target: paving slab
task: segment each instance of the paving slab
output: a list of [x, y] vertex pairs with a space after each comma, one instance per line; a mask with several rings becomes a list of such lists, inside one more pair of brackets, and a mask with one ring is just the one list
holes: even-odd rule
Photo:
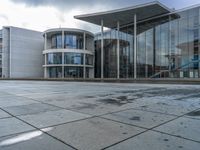
[[123, 111], [106, 115], [102, 116], [103, 118], [107, 118], [113, 120], [119, 121], [121, 122], [130, 124], [135, 125], [141, 127], [148, 128], [152, 128], [159, 125], [164, 123], [177, 117], [169, 115], [167, 115], [158, 113], [154, 113], [145, 111], [139, 110], [130, 109], [130, 110]]
[[23, 132], [27, 131], [34, 130], [34, 128], [27, 124], [17, 119], [13, 118], [3, 118], [5, 119], [0, 119], [0, 137], [9, 135]]
[[172, 136], [156, 132], [150, 131], [149, 131], [130, 139], [111, 147], [105, 150], [198, 150], [200, 146], [200, 143], [195, 142]]
[[31, 104], [36, 103], [40, 103], [38, 102], [28, 98], [20, 97], [16, 96], [12, 95], [14, 96], [5, 97], [1, 98], [0, 101], [0, 107], [3, 107], [1, 108], [5, 107], [18, 106]]
[[200, 143], [200, 129], [199, 131], [200, 124], [200, 120], [188, 118], [182, 117], [180, 118], [179, 118], [170, 122], [160, 126], [154, 129], [155, 130], [159, 131], [173, 135], [177, 136], [182, 137], [196, 141], [199, 141]]
[[54, 129], [48, 132], [48, 133], [80, 150], [98, 150], [125, 139], [135, 135], [144, 131], [144, 129], [118, 123], [104, 119], [98, 118], [92, 118], [90, 119], [84, 120], [76, 122], [66, 124], [54, 127]]
[[51, 111], [59, 110], [61, 108], [55, 107], [47, 104], [37, 103], [33, 103], [35, 104], [24, 105], [18, 106], [6, 107], [3, 109], [10, 113], [16, 116], [21, 115], [33, 114], [42, 112]]
[[0, 110], [0, 119], [3, 118], [11, 117], [9, 114], [2, 110]]
[[37, 131], [26, 132], [28, 133], [19, 134], [11, 136], [7, 136], [2, 138], [0, 138], [0, 149], [3, 150], [74, 150], [74, 149], [59, 141], [47, 135], [40, 131], [39, 131], [35, 130]]
[[198, 108], [196, 107], [190, 106], [192, 107], [181, 105], [173, 105], [169, 104], [170, 102], [160, 102], [156, 103], [148, 105], [141, 106], [135, 109], [139, 109], [142, 110], [155, 112], [167, 114], [172, 115], [180, 116], [195, 110]]
[[54, 111], [44, 112], [36, 114], [20, 116], [18, 117], [25, 121], [35, 126], [35, 127], [42, 128], [56, 125], [69, 122], [78, 120], [90, 117], [91, 116], [79, 113], [73, 111], [65, 110], [64, 109], [62, 110]]

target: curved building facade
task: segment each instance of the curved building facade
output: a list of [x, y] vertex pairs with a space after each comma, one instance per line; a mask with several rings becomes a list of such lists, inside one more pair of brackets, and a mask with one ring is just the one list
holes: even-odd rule
[[88, 31], [76, 29], [63, 28], [59, 28], [57, 29], [51, 29], [44, 32], [44, 38], [45, 40], [44, 49], [43, 53], [45, 62], [44, 63], [44, 77], [47, 78], [93, 78], [94, 76], [94, 35]]
[[[104, 32], [103, 37], [104, 42], [103, 40], [104, 45], [103, 52], [104, 57], [103, 58], [103, 67], [104, 65], [103, 71], [104, 75], [103, 73], [104, 78], [117, 78], [117, 45], [118, 41], [116, 37], [117, 32], [115, 31], [117, 30], [112, 30], [110, 31]], [[133, 71], [132, 73], [133, 67], [133, 58], [129, 56], [133, 56], [133, 52], [131, 50], [133, 47], [132, 40], [133, 42], [133, 36], [131, 35], [125, 34], [122, 32], [120, 32], [119, 42], [120, 56], [120, 68], [119, 66], [120, 72], [120, 78], [126, 78], [133, 77]], [[95, 35], [95, 78], [101, 78], [101, 35], [100, 33]]]

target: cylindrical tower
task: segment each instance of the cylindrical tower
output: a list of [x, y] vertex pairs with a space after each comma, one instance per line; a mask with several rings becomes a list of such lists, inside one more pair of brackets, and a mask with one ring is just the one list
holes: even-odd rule
[[62, 28], [58, 28], [56, 29], [51, 29], [44, 32], [44, 39], [45, 41], [43, 54], [44, 56], [44, 77], [47, 78], [93, 78], [94, 76], [94, 35], [88, 31], [77, 29]]

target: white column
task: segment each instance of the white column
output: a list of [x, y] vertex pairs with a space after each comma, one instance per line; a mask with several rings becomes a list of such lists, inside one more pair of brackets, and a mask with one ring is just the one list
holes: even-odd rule
[[45, 58], [45, 62], [44, 66], [45, 64], [44, 71], [44, 77], [47, 78], [47, 66], [46, 68], [47, 62], [47, 54], [44, 54]]
[[172, 61], [171, 48], [171, 33], [172, 29], [171, 24], [171, 16], [169, 16], [169, 49], [168, 54], [169, 52], [169, 59], [168, 57], [169, 61], [169, 77], [173, 77], [170, 75], [172, 75], [172, 71], [171, 73], [172, 67], [171, 69]]
[[45, 38], [44, 45], [44, 50], [48, 49], [47, 48], [47, 34], [45, 32], [44, 37]]
[[119, 35], [120, 31], [119, 33], [120, 27], [119, 20], [117, 23], [117, 79], [121, 78], [120, 77], [120, 44]]
[[62, 78], [64, 78], [64, 52], [62, 52]]
[[84, 56], [83, 61], [83, 66], [84, 64], [83, 73], [83, 77], [85, 80], [86, 76], [86, 66], [85, 68], [86, 62], [86, 56], [85, 52], [86, 48], [86, 34], [85, 31], [83, 35], [84, 39], [84, 43], [83, 47], [84, 51], [84, 55], [83, 58]]
[[138, 78], [137, 77], [137, 16], [135, 13], [134, 18], [134, 79]]
[[64, 31], [62, 31], [62, 47], [64, 50]]
[[101, 79], [105, 78], [104, 77], [104, 39], [103, 35], [104, 29], [104, 23], [102, 19], [101, 22]]

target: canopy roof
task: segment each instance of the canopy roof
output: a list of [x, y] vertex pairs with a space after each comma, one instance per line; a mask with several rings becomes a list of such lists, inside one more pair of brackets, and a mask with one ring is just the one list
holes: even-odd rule
[[115, 28], [117, 27], [117, 23], [119, 20], [120, 24], [120, 25], [124, 25], [129, 24], [134, 22], [134, 15], [137, 14], [137, 22], [140, 21], [150, 18], [158, 16], [172, 12], [171, 11], [171, 10], [162, 4], [156, 1], [154, 2], [148, 3], [131, 7], [120, 9], [109, 11], [96, 13], [90, 14], [81, 15], [75, 16], [75, 18], [98, 25], [101, 25], [101, 20], [105, 21], [104, 22], [104, 26], [110, 28]]

